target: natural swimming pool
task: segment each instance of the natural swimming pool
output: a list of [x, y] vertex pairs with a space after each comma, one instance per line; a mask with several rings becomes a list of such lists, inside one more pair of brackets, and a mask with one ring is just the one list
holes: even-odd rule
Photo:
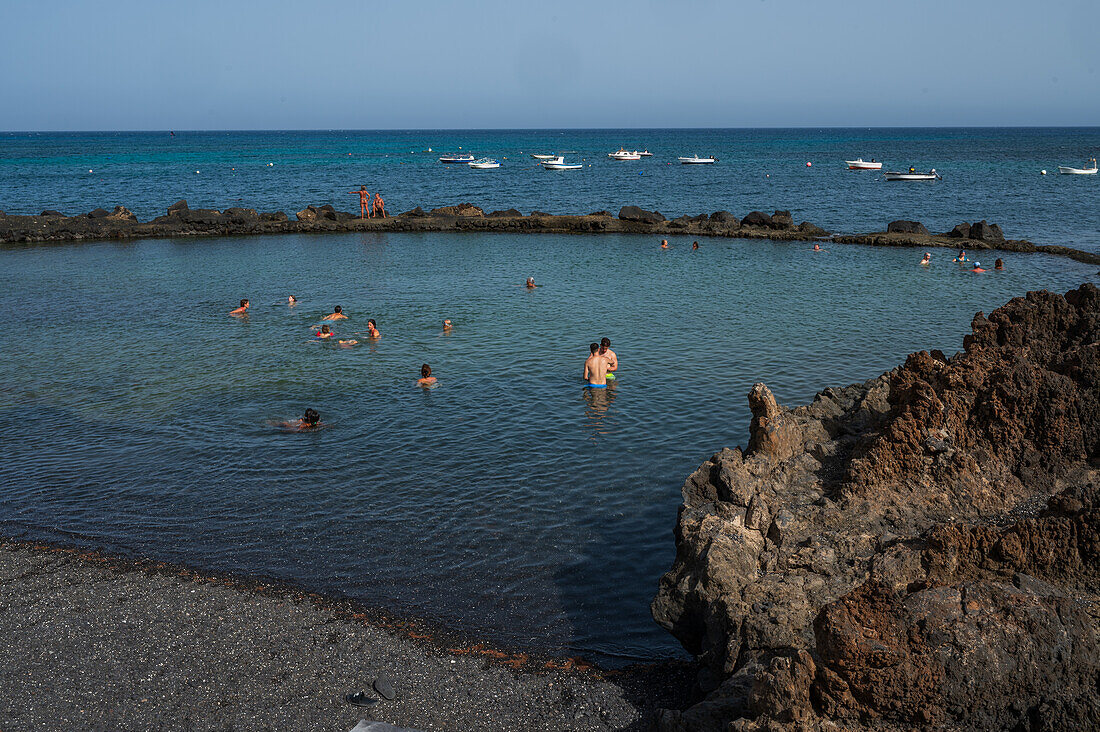
[[[85, 244], [0, 251], [0, 407], [6, 417], [0, 435], [0, 534], [80, 543], [213, 569], [270, 575], [405, 613], [432, 618], [508, 645], [580, 653], [606, 660], [668, 656], [679, 646], [649, 618], [648, 603], [673, 554], [672, 534], [682, 481], [717, 448], [746, 443], [749, 417], [745, 396], [754, 381], [766, 381], [783, 404], [801, 404], [822, 388], [873, 378], [919, 348], [957, 351], [973, 317], [1031, 289], [1065, 290], [1096, 278], [1095, 267], [1049, 256], [1000, 254], [1008, 269], [975, 276], [950, 263], [951, 251], [934, 250], [932, 268], [918, 267], [919, 250], [826, 245], [827, 254], [812, 254], [809, 244], [707, 239], [695, 253], [683, 238], [663, 252], [650, 237], [457, 234], [268, 237]], [[585, 394], [579, 378], [588, 343], [608, 335], [619, 355], [621, 380], [604, 394]], [[365, 330], [366, 318], [376, 318], [383, 337], [350, 350], [313, 342], [310, 327], [338, 303], [352, 318], [334, 325], [338, 335]], [[278, 432], [267, 421], [298, 416], [309, 405], [331, 426], [305, 435]], [[422, 362], [431, 363], [440, 385], [427, 391], [413, 385]], [[244, 296], [254, 304], [246, 321], [225, 315]], [[521, 286], [528, 275], [544, 285], [530, 292]]]

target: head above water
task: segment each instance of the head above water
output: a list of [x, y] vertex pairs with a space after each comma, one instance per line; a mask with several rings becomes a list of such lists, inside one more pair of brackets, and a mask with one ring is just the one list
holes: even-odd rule
[[342, 306], [338, 305], [334, 307], [334, 313], [338, 313], [336, 314], [342, 313]]
[[599, 350], [600, 347], [598, 343], [591, 343], [590, 346], [590, 353], [592, 354], [596, 354]]
[[431, 376], [432, 372], [431, 366], [426, 363], [422, 365], [420, 372], [422, 378], [428, 378]]
[[373, 319], [368, 319], [367, 323], [370, 328], [372, 329], [376, 329], [376, 321]]
[[330, 331], [330, 326], [324, 323], [321, 327], [321, 332], [324, 333], [329, 333]]
[[599, 352], [603, 353], [607, 351], [611, 345], [611, 341], [607, 337], [601, 338]]
[[241, 299], [240, 302], [240, 307], [244, 308], [249, 306], [250, 302], [248, 299]]
[[308, 426], [315, 426], [319, 421], [319, 414], [314, 408], [307, 408], [302, 419], [303, 423]]
[[292, 295], [291, 294], [288, 298], [288, 302], [291, 303], [296, 303], [297, 301], [296, 297]]
[[995, 260], [995, 269], [1003, 269], [1004, 265], [1003, 261], [1000, 257]]

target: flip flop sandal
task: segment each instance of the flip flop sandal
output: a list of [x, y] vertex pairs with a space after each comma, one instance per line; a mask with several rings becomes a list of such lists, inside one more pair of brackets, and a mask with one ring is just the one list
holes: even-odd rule
[[377, 699], [369, 697], [364, 690], [346, 694], [344, 698], [347, 703], [357, 707], [367, 707], [377, 703]]

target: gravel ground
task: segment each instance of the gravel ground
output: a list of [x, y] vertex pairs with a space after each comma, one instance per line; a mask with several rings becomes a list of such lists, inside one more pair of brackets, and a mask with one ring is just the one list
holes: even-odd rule
[[[678, 663], [634, 667], [613, 673], [587, 668], [571, 660], [550, 661], [500, 653], [481, 645], [441, 644], [411, 629], [354, 611], [348, 603], [248, 580], [206, 576], [181, 568], [19, 542], [0, 541], [0, 731], [28, 730], [351, 730], [362, 719], [425, 730], [645, 730], [656, 707], [683, 708], [694, 669]], [[376, 702], [363, 709], [349, 705], [343, 695], [362, 689]], [[391, 683], [397, 696], [390, 701], [372, 687], [381, 674]]]

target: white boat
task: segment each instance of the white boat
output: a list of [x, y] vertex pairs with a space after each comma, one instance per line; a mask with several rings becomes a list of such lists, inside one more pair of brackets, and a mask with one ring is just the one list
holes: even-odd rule
[[640, 160], [641, 156], [637, 151], [631, 152], [621, 148], [619, 149], [621, 150], [608, 154], [608, 157], [615, 160]]
[[712, 156], [701, 157], [696, 154], [692, 156], [680, 156], [678, 159], [681, 164], [711, 164], [715, 163], [717, 159]]
[[640, 152], [635, 150], [634, 153], [635, 154], [639, 155], [641, 157], [651, 157], [654, 155], [648, 151], [648, 149], [645, 150]]
[[475, 161], [475, 157], [471, 154], [453, 154], [449, 155], [445, 155], [439, 158], [439, 162], [448, 164], [457, 163], [469, 163]]
[[1096, 158], [1092, 158], [1089, 162], [1091, 163], [1091, 167], [1078, 168], [1067, 166], [1059, 166], [1059, 174], [1082, 175], [1092, 175], [1097, 173], [1098, 171]]
[[544, 169], [551, 170], [569, 170], [580, 169], [584, 166], [582, 164], [568, 163], [565, 162], [563, 156], [559, 156], [552, 159], [542, 161], [541, 165]]
[[531, 157], [538, 160], [551, 160], [558, 156], [550, 154], [531, 154]]
[[501, 167], [500, 161], [489, 158], [482, 158], [469, 163], [469, 168], [480, 169], [492, 169]]
[[916, 172], [912, 167], [906, 172], [888, 171], [884, 173], [886, 181], [929, 181], [941, 178], [933, 168], [927, 173]]
[[882, 163], [874, 161], [863, 161], [861, 157], [854, 160], [847, 160], [845, 162], [849, 170], [880, 170], [882, 167]]

